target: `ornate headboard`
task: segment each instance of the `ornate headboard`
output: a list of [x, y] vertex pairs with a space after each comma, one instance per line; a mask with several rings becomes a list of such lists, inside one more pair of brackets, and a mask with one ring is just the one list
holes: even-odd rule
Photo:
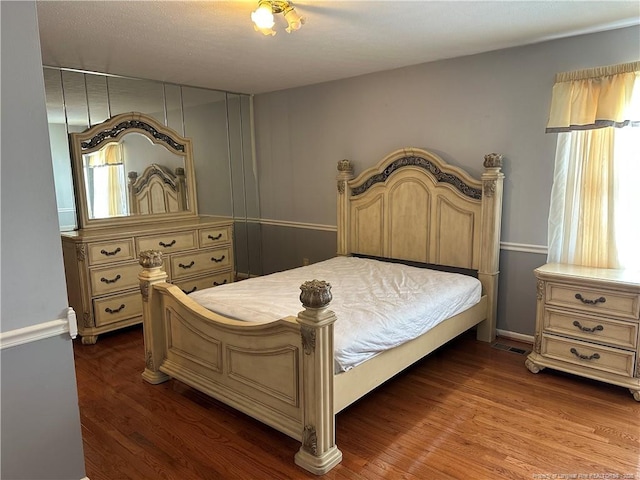
[[485, 170], [480, 179], [476, 179], [460, 168], [448, 164], [436, 154], [417, 148], [405, 148], [393, 152], [355, 178], [349, 160], [343, 160], [338, 163], [338, 223], [337, 254], [344, 255], [355, 253], [459, 267], [477, 270], [485, 294], [490, 297], [494, 327], [499, 261], [503, 174], [500, 170], [502, 157], [497, 154], [486, 154], [484, 164]]
[[186, 203], [185, 168], [177, 167], [174, 174], [167, 168], [157, 164], [150, 164], [139, 177], [136, 171], [128, 172], [129, 185], [128, 186], [130, 212], [137, 214], [151, 214], [181, 212], [185, 210]]

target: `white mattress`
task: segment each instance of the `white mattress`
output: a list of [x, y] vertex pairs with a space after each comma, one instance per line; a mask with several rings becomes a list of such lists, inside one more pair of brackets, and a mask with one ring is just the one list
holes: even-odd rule
[[439, 323], [469, 308], [479, 302], [481, 295], [481, 283], [473, 277], [380, 261], [353, 257], [337, 257], [316, 264], [194, 292], [189, 296], [210, 310], [236, 319], [248, 321], [270, 321], [296, 314], [303, 309], [299, 299], [300, 285], [306, 281], [316, 279], [331, 283], [333, 299], [328, 308], [338, 316], [334, 326], [334, 341], [336, 372], [348, 370], [380, 352], [399, 345], [424, 333]]

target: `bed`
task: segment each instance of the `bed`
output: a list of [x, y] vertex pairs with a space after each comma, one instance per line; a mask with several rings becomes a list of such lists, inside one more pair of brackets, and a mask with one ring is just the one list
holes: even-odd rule
[[297, 465], [315, 474], [324, 474], [340, 462], [343, 454], [335, 443], [335, 415], [349, 405], [413, 363], [467, 330], [476, 327], [478, 340], [491, 342], [495, 337], [502, 190], [501, 155], [486, 154], [481, 178], [476, 179], [458, 167], [446, 163], [437, 154], [416, 148], [405, 148], [393, 152], [354, 178], [352, 164], [346, 160], [338, 162], [337, 189], [337, 257], [368, 259], [393, 259], [392, 263], [438, 265], [437, 269], [475, 271], [481, 288], [479, 300], [415, 338], [375, 354], [371, 358], [344, 369], [337, 368], [334, 349], [336, 325], [347, 320], [336, 315], [331, 308], [333, 294], [331, 283], [321, 278], [309, 278], [300, 285], [299, 296], [301, 307], [276, 320], [268, 318], [247, 322], [233, 315], [217, 313], [199, 303], [176, 287], [165, 282], [161, 252], [152, 251], [140, 252], [140, 285], [143, 301], [143, 317], [146, 363], [143, 378], [152, 385], [175, 378], [219, 400], [300, 441], [301, 445], [294, 458]]
[[186, 182], [184, 168], [180, 167], [176, 168], [174, 173], [165, 166], [154, 163], [145, 168], [141, 176], [135, 171], [128, 171], [128, 189], [130, 213], [135, 214], [152, 214], [181, 212], [185, 210], [187, 205], [185, 189]]

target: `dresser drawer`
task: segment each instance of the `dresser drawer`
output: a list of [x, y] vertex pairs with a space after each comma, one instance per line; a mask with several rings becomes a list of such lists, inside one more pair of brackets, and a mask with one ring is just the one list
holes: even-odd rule
[[545, 334], [542, 338], [541, 354], [546, 357], [585, 367], [628, 377], [633, 377], [635, 360], [635, 352], [612, 348], [604, 346], [599, 346], [589, 343], [576, 340], [572, 340]]
[[176, 255], [171, 256], [171, 264], [172, 280], [176, 280], [202, 273], [208, 272], [212, 273], [219, 270], [227, 268], [231, 265], [230, 250], [230, 246], [222, 248]]
[[615, 316], [620, 318], [639, 319], [640, 299], [638, 294], [628, 293], [599, 288], [583, 287], [552, 282], [547, 282], [546, 291], [546, 304], [556, 306], [564, 307], [605, 316]]
[[125, 290], [137, 287], [139, 284], [138, 274], [142, 270], [138, 262], [108, 267], [94, 268], [90, 269], [90, 278], [93, 295], [96, 296]]
[[610, 319], [593, 317], [549, 308], [545, 308], [543, 331], [565, 335], [584, 340], [612, 345], [630, 349], [635, 349], [637, 345], [638, 331], [638, 322], [620, 321]]
[[174, 283], [178, 286], [187, 294], [200, 290], [229, 283], [233, 281], [232, 277], [233, 273], [229, 270], [228, 272], [224, 272], [213, 275], [184, 280]]
[[222, 244], [227, 243], [231, 240], [231, 227], [229, 226], [222, 227], [203, 229], [199, 231], [200, 239], [200, 246], [204, 248], [205, 247], [211, 247]]
[[132, 239], [123, 239], [121, 240], [117, 240], [105, 242], [89, 243], [88, 246], [88, 255], [89, 265], [95, 265], [115, 262], [120, 261], [132, 260], [135, 258], [134, 253], [134, 248]]
[[140, 237], [136, 239], [137, 246], [139, 252], [146, 250], [158, 250], [167, 253], [193, 249], [197, 248], [197, 237], [195, 229], [194, 231], [189, 231], [159, 234], [151, 236]]
[[104, 326], [124, 320], [142, 315], [142, 297], [139, 291], [123, 294], [105, 298], [94, 300], [94, 317], [96, 327]]

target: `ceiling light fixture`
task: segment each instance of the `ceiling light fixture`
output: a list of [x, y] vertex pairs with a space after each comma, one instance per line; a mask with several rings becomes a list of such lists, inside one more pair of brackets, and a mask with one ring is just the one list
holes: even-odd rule
[[259, 0], [257, 9], [251, 13], [251, 18], [254, 23], [255, 30], [267, 35], [274, 35], [278, 32], [272, 29], [275, 23], [274, 18], [274, 14], [282, 13], [288, 24], [286, 31], [290, 33], [295, 30], [299, 30], [306, 20], [296, 12], [290, 1], [270, 0]]

